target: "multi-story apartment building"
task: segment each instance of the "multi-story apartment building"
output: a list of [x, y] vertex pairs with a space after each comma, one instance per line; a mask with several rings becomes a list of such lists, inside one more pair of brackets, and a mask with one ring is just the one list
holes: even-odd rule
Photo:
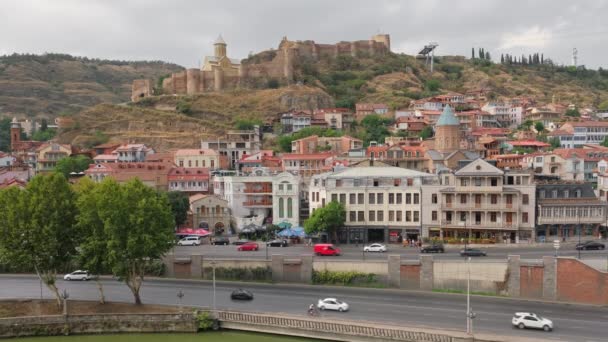
[[390, 146], [387, 145], [367, 147], [367, 156], [376, 160], [379, 160], [387, 164], [403, 168], [426, 172], [427, 172], [431, 169], [430, 160], [426, 154], [427, 149], [425, 147], [418, 145], [397, 144]]
[[565, 123], [557, 130], [551, 133], [551, 136], [556, 137], [560, 140], [560, 144], [562, 148], [581, 148], [585, 145], [599, 145], [608, 135], [608, 122], [604, 121], [584, 121], [580, 122], [569, 122]]
[[355, 106], [355, 112], [357, 120], [362, 120], [366, 116], [374, 114], [379, 115], [384, 115], [388, 113], [389, 109], [388, 105], [384, 104], [376, 103], [357, 103]]
[[281, 114], [280, 122], [281, 122], [283, 133], [294, 133], [311, 126], [313, 117], [312, 114], [304, 111], [294, 111]]
[[327, 124], [329, 128], [333, 129], [340, 130], [350, 129], [354, 120], [354, 115], [349, 108], [326, 108], [315, 111], [314, 116], [317, 120], [323, 118]]
[[300, 225], [299, 214], [299, 191], [300, 181], [299, 177], [287, 172], [278, 173], [269, 171], [263, 168], [259, 168], [250, 173], [232, 176], [214, 176], [214, 193], [228, 202], [239, 229], [251, 223], [260, 226], [265, 223], [275, 223], [288, 222], [295, 226]]
[[567, 181], [551, 181], [537, 184], [536, 190], [537, 194], [536, 233], [539, 241], [543, 241], [576, 239], [583, 238], [598, 237], [602, 226], [606, 221], [606, 202], [601, 200], [595, 195], [591, 183]]
[[308, 154], [323, 151], [329, 151], [333, 152], [337, 155], [347, 155], [350, 150], [355, 150], [363, 148], [363, 141], [359, 139], [348, 136], [334, 137], [319, 137], [316, 135], [311, 136], [295, 140], [292, 143], [292, 153], [303, 154]]
[[66, 144], [50, 143], [45, 143], [36, 150], [36, 173], [46, 173], [54, 171], [58, 161], [61, 159], [68, 157], [72, 154], [72, 150], [71, 146]]
[[422, 235], [426, 237], [467, 241], [473, 239], [488, 239], [499, 243], [508, 242], [516, 242], [532, 239], [534, 228], [535, 188], [532, 174], [526, 171], [516, 170], [503, 171], [482, 159], [477, 159], [452, 172], [441, 173], [436, 181], [426, 183], [422, 187], [423, 226]]
[[211, 149], [217, 151], [222, 156], [227, 156], [228, 160], [228, 166], [233, 169], [234, 169], [237, 163], [242, 157], [244, 155], [250, 155], [260, 151], [261, 143], [261, 138], [259, 126], [254, 126], [254, 130], [244, 130], [246, 131], [234, 130], [228, 131], [225, 137], [212, 140], [201, 141], [201, 149]]
[[534, 153], [524, 155], [522, 159], [522, 167], [525, 169], [530, 169], [537, 175], [556, 177], [563, 180], [583, 180], [585, 177], [585, 160], [575, 155], [565, 155], [554, 153]]
[[284, 170], [301, 176], [306, 178], [326, 171], [331, 170], [335, 157], [334, 153], [330, 152], [317, 152], [319, 153], [297, 154], [299, 153], [283, 154], [281, 157]]
[[209, 193], [209, 179], [210, 177], [208, 168], [195, 168], [173, 167], [168, 174], [168, 191], [177, 191], [186, 192], [190, 194], [194, 194], [198, 193], [202, 194]]
[[309, 187], [310, 213], [332, 201], [340, 202], [346, 207], [346, 218], [345, 227], [337, 232], [338, 242], [343, 243], [390, 242], [396, 242], [400, 239], [417, 239], [420, 233], [421, 221], [421, 186], [424, 178], [434, 177], [430, 174], [396, 167], [353, 167], [313, 176]]
[[510, 128], [514, 128], [522, 123], [523, 112], [523, 108], [520, 106], [514, 106], [506, 103], [492, 102], [487, 102], [481, 109], [486, 112], [493, 115], [500, 124], [500, 127]]
[[174, 162], [178, 167], [191, 168], [223, 169], [229, 167], [227, 157], [221, 156], [217, 151], [210, 149], [180, 149], [174, 152]]
[[143, 144], [126, 144], [124, 145], [120, 145], [111, 153], [117, 155], [117, 162], [144, 162], [147, 156], [155, 153], [154, 149]]
[[91, 164], [84, 173], [95, 182], [101, 182], [105, 177], [110, 177], [119, 183], [127, 182], [135, 178], [137, 178], [145, 184], [158, 190], [166, 191], [168, 188], [168, 176], [173, 166], [173, 162], [142, 162], [140, 163], [107, 163]]

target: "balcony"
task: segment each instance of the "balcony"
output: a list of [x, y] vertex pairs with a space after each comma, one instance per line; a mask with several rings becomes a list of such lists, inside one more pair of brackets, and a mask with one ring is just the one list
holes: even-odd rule
[[252, 207], [265, 208], [267, 207], [271, 208], [273, 204], [271, 199], [267, 199], [265, 200], [252, 200], [243, 202], [243, 206], [246, 207]]
[[445, 211], [447, 210], [458, 211], [456, 210], [465, 211], [499, 211], [497, 210], [506, 211], [519, 211], [519, 204], [514, 202], [515, 203], [498, 203], [494, 204], [488, 203], [481, 203], [469, 202], [465, 203], [455, 202], [450, 203], [442, 203], [441, 209]]
[[472, 185], [466, 186], [456, 185], [455, 190], [458, 194], [459, 192], [472, 193], [502, 193], [503, 191], [503, 185], [493, 186], [476, 186]]
[[260, 183], [258, 184], [246, 184], [246, 185], [243, 191], [245, 193], [268, 194], [272, 194], [272, 184], [270, 183]]
[[514, 221], [500, 222], [492, 222], [488, 220], [476, 221], [467, 221], [466, 224], [462, 221], [456, 220], [449, 221], [443, 220], [441, 226], [442, 228], [461, 229], [465, 230], [472, 229], [517, 229], [517, 225]]
[[537, 219], [539, 225], [546, 224], [569, 225], [588, 224], [603, 224], [606, 222], [603, 216], [593, 217], [580, 217], [580, 219], [575, 216], [573, 217], [568, 217], [546, 216], [538, 216]]

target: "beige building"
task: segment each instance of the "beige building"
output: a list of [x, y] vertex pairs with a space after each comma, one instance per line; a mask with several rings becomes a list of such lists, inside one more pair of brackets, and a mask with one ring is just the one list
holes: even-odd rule
[[483, 159], [477, 159], [455, 171], [442, 173], [435, 182], [425, 184], [422, 188], [423, 226], [422, 237], [463, 240], [486, 239], [493, 240], [498, 243], [528, 240], [533, 238], [535, 207], [535, 187], [532, 173], [520, 170], [504, 171], [497, 168]]
[[313, 176], [309, 188], [310, 213], [332, 201], [342, 202], [346, 209], [346, 215], [345, 228], [338, 230], [338, 243], [397, 242], [404, 238], [418, 239], [421, 224], [421, 186], [424, 178], [434, 178], [431, 174], [395, 167], [353, 167]]
[[214, 150], [210, 149], [180, 149], [175, 152], [174, 157], [175, 163], [178, 167], [191, 168], [204, 168], [215, 169], [220, 168], [220, 156], [218, 152]]
[[39, 147], [36, 151], [37, 155], [36, 162], [36, 173], [52, 172], [55, 168], [57, 164], [58, 160], [68, 157], [72, 154], [72, 150], [70, 145], [65, 144], [51, 143], [46, 143]]
[[228, 233], [231, 226], [231, 211], [226, 200], [220, 198], [214, 195], [200, 194], [189, 196], [190, 208], [190, 212], [192, 216], [192, 226], [207, 229], [216, 235]]

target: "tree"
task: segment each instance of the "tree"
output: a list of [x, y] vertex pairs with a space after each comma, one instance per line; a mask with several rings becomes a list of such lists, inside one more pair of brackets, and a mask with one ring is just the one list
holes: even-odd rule
[[368, 115], [361, 121], [360, 125], [365, 130], [363, 139], [366, 146], [372, 141], [380, 142], [384, 142], [385, 138], [390, 135], [387, 126], [393, 121], [375, 114], [371, 114], [373, 115]]
[[532, 120], [528, 119], [521, 124], [521, 128], [527, 130], [531, 129], [529, 128], [535, 123]]
[[484, 49], [480, 48], [479, 47], [478, 54], [479, 59], [483, 59], [485, 55], [483, 52], [483, 50]]
[[311, 235], [324, 232], [330, 236], [334, 237], [337, 229], [343, 227], [345, 221], [346, 213], [344, 205], [333, 200], [324, 207], [319, 208], [314, 211], [310, 218], [305, 221], [304, 226], [306, 234]]
[[534, 125], [535, 129], [538, 133], [542, 133], [545, 129], [544, 123], [540, 121], [536, 121]]
[[565, 112], [565, 116], [574, 117], [579, 117], [581, 116], [580, 112], [576, 109], [569, 109]]
[[68, 157], [58, 160], [55, 168], [55, 172], [61, 173], [65, 178], [69, 178], [71, 172], [77, 173], [82, 172], [88, 169], [89, 165], [93, 163], [92, 159], [84, 155], [78, 155], [74, 157]]
[[491, 57], [489, 52], [485, 52], [485, 59], [489, 61], [490, 59], [491, 61]]
[[280, 84], [278, 80], [274, 78], [270, 79], [269, 79], [267, 83], [267, 87], [271, 89], [278, 89], [280, 86]]
[[598, 107], [598, 110], [603, 111], [607, 111], [608, 109], [608, 100], [604, 100], [606, 101], [601, 102]]
[[54, 295], [59, 307], [62, 302], [56, 283], [57, 272], [66, 268], [76, 255], [76, 249], [78, 234], [75, 227], [76, 208], [75, 195], [66, 179], [60, 174], [56, 173], [46, 176], [37, 176], [30, 181], [24, 190], [12, 188], [0, 192], [0, 250], [3, 261], [22, 269], [33, 269], [41, 280]]
[[425, 83], [425, 88], [429, 91], [433, 92], [437, 91], [441, 88], [441, 84], [439, 80], [433, 79], [429, 80], [428, 79]]
[[559, 138], [557, 137], [553, 137], [548, 140], [550, 141], [548, 141], [551, 146], [551, 149], [559, 148], [561, 147], [561, 143]]
[[504, 64], [505, 63], [505, 59], [503, 54], [501, 54], [501, 64]]
[[41, 121], [41, 126], [40, 131], [46, 131], [48, 128], [48, 122], [46, 118], [43, 118]]
[[56, 130], [52, 129], [48, 129], [46, 130], [40, 130], [33, 133], [31, 137], [31, 140], [38, 141], [48, 141], [55, 137], [56, 133]]
[[[95, 183], [88, 177], [82, 177], [73, 187], [78, 196], [76, 203], [79, 213], [77, 217], [77, 228], [82, 240], [80, 247], [80, 254], [79, 258], [80, 264], [92, 274], [99, 275], [109, 271], [108, 260], [107, 236], [105, 232], [104, 222], [99, 215], [100, 209], [98, 199], [100, 196], [100, 186]], [[105, 297], [103, 287], [99, 277], [95, 277], [100, 297], [98, 302], [105, 304]]]
[[608, 147], [608, 137], [605, 137], [603, 141], [599, 144], [604, 147]]
[[472, 48], [471, 55], [471, 59], [475, 59], [475, 50], [473, 46]]
[[99, 218], [103, 221], [108, 253], [108, 264], [115, 276], [124, 281], [131, 291], [134, 297], [135, 304], [141, 304], [140, 289], [144, 278], [146, 266], [151, 262], [160, 258], [171, 248], [174, 237], [174, 219], [172, 215], [170, 205], [166, 195], [158, 192], [147, 186], [137, 179], [130, 181], [124, 185], [120, 185], [108, 177], [100, 185], [99, 196], [97, 196]]
[[167, 193], [167, 195], [171, 208], [175, 223], [175, 226], [179, 227], [186, 223], [190, 204], [189, 201], [189, 197], [185, 193], [178, 191], [172, 191]]
[[424, 140], [427, 139], [431, 138], [433, 135], [433, 130], [431, 126], [425, 126], [421, 131], [419, 135], [420, 138]]
[[235, 124], [235, 128], [238, 130], [253, 130], [255, 125], [259, 126], [263, 125], [261, 120], [253, 119], [238, 119]]

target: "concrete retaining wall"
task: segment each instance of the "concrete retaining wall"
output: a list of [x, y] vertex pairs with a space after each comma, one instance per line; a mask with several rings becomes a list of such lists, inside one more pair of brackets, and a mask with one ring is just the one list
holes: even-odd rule
[[378, 275], [386, 276], [388, 273], [388, 266], [387, 262], [383, 261], [367, 261], [363, 262], [343, 261], [334, 260], [330, 261], [326, 260], [313, 260], [313, 269], [316, 271], [322, 271], [326, 270], [331, 271], [354, 271], [366, 273], [370, 273]]
[[32, 336], [46, 336], [59, 335], [138, 332], [197, 332], [197, 325], [192, 313], [183, 314], [108, 314], [92, 315], [46, 316], [7, 318], [0, 319], [0, 338]]
[[[507, 273], [508, 265], [504, 262], [470, 262], [470, 277], [471, 291], [486, 292], [499, 294], [504, 293], [507, 287], [506, 283], [508, 272]], [[445, 289], [466, 291], [469, 266], [467, 262], [457, 261], [442, 261], [434, 263], [433, 276], [433, 287], [436, 289]]]

